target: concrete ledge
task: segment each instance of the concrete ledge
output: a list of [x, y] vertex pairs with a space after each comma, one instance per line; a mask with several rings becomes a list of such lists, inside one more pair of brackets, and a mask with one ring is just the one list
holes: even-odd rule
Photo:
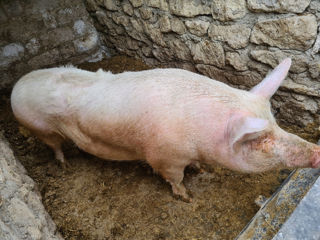
[[[300, 211], [304, 211], [305, 217], [310, 217], [309, 221], [316, 221], [313, 218], [313, 214], [317, 215], [319, 212], [320, 191], [318, 186], [316, 185], [312, 187], [315, 182], [318, 178], [320, 174], [320, 169], [300, 169], [292, 172], [290, 175], [280, 187], [278, 191], [273, 194], [261, 208], [254, 217], [237, 237], [236, 240], [244, 240], [251, 239], [255, 240], [262, 239], [272, 239], [289, 217], [295, 210], [297, 206], [311, 187], [316, 189], [318, 188], [317, 197], [318, 195], [318, 208], [316, 211], [315, 206], [317, 203], [313, 200], [308, 200], [307, 203], [303, 203], [303, 205], [312, 204], [314, 207], [308, 209], [305, 207], [296, 214], [298, 216]], [[297, 229], [301, 233], [300, 237], [294, 238], [288, 237], [292, 235], [287, 235], [287, 237], [281, 238], [276, 238], [276, 240], [285, 239], [314, 239], [312, 238], [304, 237], [303, 233], [307, 227], [304, 229], [298, 229], [302, 227], [297, 227]], [[283, 234], [294, 234], [288, 231], [285, 228]], [[300, 225], [302, 220], [304, 219], [298, 220], [296, 216], [295, 220], [289, 220], [292, 221], [298, 221]], [[320, 185], [320, 179], [316, 182]], [[319, 223], [318, 225], [318, 235], [319, 233]], [[290, 223], [286, 224], [290, 226]]]
[[318, 178], [305, 197], [303, 198], [298, 206], [273, 239], [274, 240], [283, 240], [287, 239], [294, 240], [320, 240], [320, 178]]

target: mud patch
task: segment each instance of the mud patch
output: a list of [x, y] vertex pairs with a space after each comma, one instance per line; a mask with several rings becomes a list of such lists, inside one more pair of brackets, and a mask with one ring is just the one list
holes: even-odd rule
[[[186, 170], [184, 182], [187, 188], [193, 193], [193, 203], [186, 203], [172, 197], [170, 186], [151, 170], [149, 166], [141, 162], [118, 162], [101, 160], [79, 150], [70, 143], [65, 146], [66, 157], [72, 166], [64, 172], [54, 159], [52, 151], [17, 124], [11, 112], [8, 94], [1, 96], [0, 107], [0, 128], [10, 143], [17, 157], [25, 167], [30, 175], [38, 185], [45, 207], [54, 220], [63, 236], [67, 239], [101, 240], [106, 239], [152, 239], [156, 240], [165, 239], [233, 239], [242, 229], [254, 215], [258, 209], [254, 202], [259, 195], [269, 197], [289, 174], [288, 170], [267, 172], [262, 174], [241, 174], [218, 167], [208, 169], [209, 172], [201, 174], [190, 169]], [[87, 69], [94, 70], [101, 68], [115, 72], [120, 72], [126, 70], [140, 70], [149, 68], [140, 62], [123, 57], [118, 57], [98, 63], [91, 63], [80, 65]]]

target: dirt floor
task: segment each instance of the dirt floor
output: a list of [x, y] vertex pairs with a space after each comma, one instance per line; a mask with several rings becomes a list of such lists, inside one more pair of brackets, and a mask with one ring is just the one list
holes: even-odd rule
[[[186, 203], [173, 197], [170, 186], [156, 174], [152, 170], [147, 164], [140, 162], [118, 162], [102, 160], [81, 151], [71, 144], [65, 146], [66, 157], [71, 165], [65, 172], [54, 159], [52, 151], [42, 143], [17, 124], [11, 112], [8, 94], [4, 94], [0, 100], [0, 128], [10, 143], [17, 157], [25, 167], [30, 175], [38, 185], [45, 207], [57, 225], [59, 230], [66, 239], [96, 240], [109, 239], [151, 240], [170, 239], [233, 239], [242, 229], [254, 215], [259, 208], [254, 202], [259, 195], [269, 197], [289, 174], [288, 170], [276, 171], [260, 174], [241, 174], [218, 167], [210, 168], [203, 174], [187, 168], [184, 182], [187, 188], [193, 193], [193, 203]], [[100, 67], [113, 72], [147, 69], [148, 67], [135, 60], [123, 57], [115, 57], [110, 60], [98, 63], [91, 63], [83, 64], [79, 67], [94, 70]]]

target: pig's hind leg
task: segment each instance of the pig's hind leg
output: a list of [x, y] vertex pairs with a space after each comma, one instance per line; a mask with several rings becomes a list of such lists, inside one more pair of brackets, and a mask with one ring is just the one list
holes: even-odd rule
[[61, 164], [63, 169], [66, 169], [69, 165], [65, 159], [64, 155], [61, 148], [62, 143], [64, 140], [60, 135], [53, 133], [49, 134], [45, 134], [47, 135], [41, 134], [36, 134], [38, 138], [39, 138], [46, 144], [54, 151], [55, 157]]

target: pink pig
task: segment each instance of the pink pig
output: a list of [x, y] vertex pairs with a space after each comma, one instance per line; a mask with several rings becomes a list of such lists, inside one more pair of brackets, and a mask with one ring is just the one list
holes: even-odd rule
[[66, 139], [70, 139], [82, 150], [104, 159], [121, 160], [144, 160], [172, 186], [173, 193], [180, 196], [186, 201], [190, 199], [183, 184], [184, 170], [187, 165], [203, 163], [211, 164], [218, 163], [230, 169], [245, 172], [259, 172], [277, 167], [320, 167], [320, 147], [282, 130], [277, 124], [271, 112], [269, 99], [276, 91], [285, 77], [291, 65], [291, 59], [285, 59], [259, 84], [249, 91], [240, 90], [198, 74], [179, 69], [157, 69], [138, 72], [127, 72], [116, 74], [102, 71], [90, 72], [71, 67], [52, 68], [34, 71], [21, 78], [14, 87], [11, 98], [12, 109], [18, 121], [53, 149], [58, 160], [65, 164], [64, 156], [61, 150], [61, 144]]

